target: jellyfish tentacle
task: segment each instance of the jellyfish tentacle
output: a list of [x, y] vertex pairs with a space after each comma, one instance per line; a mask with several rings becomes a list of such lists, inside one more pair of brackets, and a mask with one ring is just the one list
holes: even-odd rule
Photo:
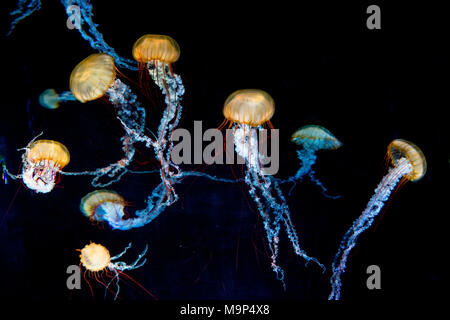
[[330, 281], [332, 286], [332, 290], [328, 298], [330, 300], [339, 300], [341, 293], [341, 278], [346, 269], [346, 264], [350, 253], [356, 244], [359, 237], [365, 230], [371, 226], [375, 218], [379, 213], [392, 192], [402, 178], [412, 172], [412, 166], [407, 158], [402, 158], [397, 162], [396, 166], [391, 168], [386, 176], [385, 175], [380, 183], [377, 187], [366, 208], [360, 216], [356, 219], [351, 228], [347, 231], [342, 240], [332, 265], [333, 274]]
[[291, 137], [291, 141], [303, 147], [301, 150], [297, 150], [297, 156], [301, 163], [301, 165], [296, 174], [284, 180], [281, 180], [280, 183], [284, 183], [289, 182], [293, 183], [288, 195], [292, 195], [291, 194], [298, 181], [303, 179], [304, 176], [308, 174], [312, 182], [313, 182], [322, 189], [322, 194], [326, 197], [336, 199], [341, 196], [331, 196], [326, 193], [327, 189], [314, 175], [314, 171], [312, 168], [317, 159], [316, 152], [322, 149], [336, 149], [341, 147], [342, 143], [336, 138], [326, 129], [320, 126], [314, 125], [306, 125], [295, 132]]
[[11, 23], [10, 28], [6, 36], [10, 36], [13, 31], [18, 23], [35, 12], [41, 9], [41, 1], [39, 0], [18, 0], [17, 4], [17, 8], [11, 12], [10, 13], [11, 16], [16, 16], [12, 22]]
[[[249, 193], [254, 201], [261, 216], [271, 252], [271, 266], [273, 270], [277, 275], [277, 279], [281, 281], [285, 289], [286, 287], [284, 279], [285, 275], [281, 267], [277, 264], [279, 236], [280, 227], [282, 222], [295, 253], [306, 260], [316, 262], [325, 271], [325, 267], [316, 258], [310, 257], [300, 248], [298, 237], [290, 216], [290, 212], [285, 199], [275, 179], [270, 176], [266, 176], [262, 173], [261, 160], [261, 156], [258, 150], [258, 143], [256, 131], [263, 129], [260, 125], [254, 128], [247, 124], [233, 124], [234, 140], [236, 153], [245, 159], [247, 167], [245, 178], [246, 184], [250, 187]], [[273, 212], [274, 216], [272, 220], [268, 212]], [[275, 191], [275, 195], [271, 193], [273, 188]], [[262, 196], [257, 196], [259, 192]]]

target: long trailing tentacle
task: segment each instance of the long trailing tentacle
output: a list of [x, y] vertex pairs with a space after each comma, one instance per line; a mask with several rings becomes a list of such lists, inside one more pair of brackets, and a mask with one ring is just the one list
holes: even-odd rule
[[406, 158], [402, 158], [396, 165], [395, 167], [391, 168], [386, 176], [385, 176], [377, 187], [366, 208], [363, 212], [354, 222], [352, 226], [345, 234], [340, 244], [332, 265], [332, 271], [333, 273], [330, 281], [332, 288], [331, 292], [328, 298], [330, 300], [340, 300], [342, 281], [342, 275], [345, 273], [347, 261], [350, 253], [356, 244], [359, 237], [365, 230], [371, 226], [375, 218], [379, 213], [388, 199], [391, 193], [399, 182], [402, 177], [411, 172], [412, 168], [411, 164]]

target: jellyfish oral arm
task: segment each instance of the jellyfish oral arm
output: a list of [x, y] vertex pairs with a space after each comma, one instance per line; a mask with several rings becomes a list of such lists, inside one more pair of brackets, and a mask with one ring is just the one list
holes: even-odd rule
[[[271, 267], [285, 288], [284, 275], [284, 271], [277, 263], [278, 252], [279, 234], [282, 222], [295, 253], [305, 259], [307, 262], [314, 261], [325, 271], [325, 267], [316, 259], [308, 256], [300, 247], [297, 234], [290, 217], [289, 208], [276, 180], [271, 176], [265, 176], [262, 171], [261, 164], [261, 156], [258, 151], [258, 141], [255, 129], [245, 124], [234, 125], [234, 141], [236, 153], [245, 159], [247, 168], [245, 176], [245, 181], [249, 188], [249, 194], [255, 202], [262, 219], [271, 252]], [[269, 214], [273, 212], [273, 217]], [[256, 128], [261, 130], [261, 127]]]
[[371, 226], [375, 218], [379, 213], [392, 192], [401, 179], [412, 171], [412, 166], [407, 158], [401, 158], [382, 180], [376, 189], [366, 208], [357, 220], [356, 219], [351, 228], [347, 231], [342, 240], [339, 248], [332, 265], [332, 269], [333, 273], [331, 279], [331, 283], [332, 289], [328, 299], [331, 300], [339, 300], [341, 293], [341, 285], [342, 287], [341, 276], [345, 273], [348, 257], [351, 251], [356, 244], [358, 238], [363, 232], [365, 230]]
[[115, 276], [111, 279], [105, 289], [105, 294], [106, 296], [106, 291], [109, 287], [113, 280], [116, 280], [116, 291], [115, 295], [114, 300], [116, 300], [120, 291], [119, 280], [119, 276], [123, 271], [136, 269], [140, 267], [146, 263], [146, 259], [141, 260], [147, 252], [148, 246], [146, 245], [145, 249], [141, 253], [135, 261], [130, 265], [126, 264], [126, 263], [121, 261], [113, 262], [122, 256], [131, 246], [131, 242], [121, 253], [115, 256], [110, 258], [110, 262], [108, 263], [107, 267], [110, 271], [114, 272]]
[[[165, 97], [166, 108], [163, 113], [158, 130], [158, 136], [154, 151], [156, 156], [160, 163], [161, 167], [160, 174], [161, 178], [164, 183], [169, 204], [174, 202], [179, 198], [171, 184], [170, 178], [179, 175], [179, 169], [171, 161], [171, 153], [173, 146], [173, 142], [170, 138], [174, 130], [178, 124], [181, 117], [182, 108], [180, 102], [185, 90], [180, 76], [172, 72], [170, 65], [157, 60], [154, 60], [147, 63], [147, 67], [150, 75]], [[170, 168], [176, 168], [175, 172]]]
[[261, 170], [260, 161], [260, 156], [258, 150], [258, 146], [257, 133], [256, 129], [244, 124], [234, 128], [234, 138], [235, 150], [238, 155], [245, 159], [249, 167], [255, 170]]
[[33, 163], [26, 161], [24, 163], [22, 178], [23, 181], [27, 187], [39, 193], [48, 193], [54, 188], [55, 184], [55, 177], [60, 168], [54, 162], [47, 160], [43, 160]]

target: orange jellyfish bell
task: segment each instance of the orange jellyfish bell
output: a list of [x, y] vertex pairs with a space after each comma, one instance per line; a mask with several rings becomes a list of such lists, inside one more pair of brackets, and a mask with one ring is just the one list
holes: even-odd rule
[[135, 60], [139, 62], [144, 63], [149, 62], [153, 60], [158, 60], [165, 63], [169, 64], [173, 63], [177, 61], [180, 55], [180, 48], [177, 42], [172, 38], [170, 36], [164, 35], [146, 34], [138, 39], [133, 45], [132, 54]]
[[124, 206], [125, 202], [122, 196], [115, 192], [110, 190], [97, 190], [88, 194], [81, 199], [80, 206], [81, 211], [85, 216], [92, 219], [98, 206], [106, 202], [116, 204], [120, 204]]
[[100, 53], [98, 54], [92, 54], [80, 62], [73, 70], [70, 77], [70, 90], [77, 100], [84, 103], [84, 102], [94, 100], [103, 96], [112, 84], [116, 77], [116, 72], [114, 62], [114, 58], [107, 54]]
[[315, 125], [306, 125], [301, 128], [294, 133], [291, 138], [291, 141], [299, 145], [307, 144], [316, 146], [318, 150], [319, 149], [336, 149], [342, 146], [342, 144], [330, 131], [325, 128], [321, 126]]
[[38, 192], [46, 193], [52, 190], [55, 184], [56, 173], [67, 165], [70, 160], [70, 156], [69, 152], [65, 146], [57, 141], [49, 140], [36, 140], [27, 147], [23, 159], [24, 164], [22, 178], [26, 186], [35, 191]]
[[244, 89], [233, 92], [225, 101], [223, 109], [223, 113], [226, 119], [230, 121], [253, 126], [258, 126], [270, 120], [275, 111], [274, 102], [271, 96], [265, 91], [257, 89]]
[[407, 158], [412, 166], [412, 171], [405, 176], [408, 180], [413, 181], [418, 181], [425, 175], [427, 167], [426, 159], [424, 155], [420, 149], [416, 145], [411, 142], [401, 139], [396, 139], [391, 142], [388, 146], [388, 155], [391, 160], [394, 167], [398, 161], [402, 158]]
[[99, 244], [93, 243], [88, 244], [82, 250], [81, 248], [80, 260], [83, 266], [88, 270], [93, 272], [97, 272], [106, 269], [111, 260], [110, 254], [108, 250], [103, 246]]
[[60, 170], [65, 167], [70, 161], [70, 156], [69, 152], [66, 147], [62, 144], [56, 141], [50, 140], [37, 140], [32, 143], [29, 147], [29, 151], [27, 157], [30, 162], [45, 161], [51, 162], [58, 166]]

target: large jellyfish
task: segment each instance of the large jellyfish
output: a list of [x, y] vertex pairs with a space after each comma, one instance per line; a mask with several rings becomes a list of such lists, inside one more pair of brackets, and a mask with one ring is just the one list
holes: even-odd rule
[[327, 189], [323, 185], [314, 175], [315, 172], [312, 168], [317, 159], [316, 152], [319, 150], [333, 150], [341, 147], [342, 143], [326, 129], [317, 125], [305, 125], [294, 133], [290, 140], [303, 148], [297, 151], [298, 158], [301, 162], [301, 166], [295, 175], [283, 181], [284, 182], [295, 182], [291, 190], [295, 187], [296, 181], [301, 180], [307, 174], [309, 175], [310, 179], [320, 187], [324, 195], [331, 198], [339, 198], [339, 196], [330, 196], [326, 193]]
[[[89, 171], [78, 173], [64, 173], [75, 175], [87, 174], [96, 175], [91, 184], [96, 187], [103, 187], [118, 181], [125, 172], [127, 167], [134, 157], [135, 150], [133, 145], [136, 141], [136, 135], [144, 135], [145, 121], [145, 110], [140, 104], [130, 88], [118, 78], [114, 62], [114, 58], [106, 54], [92, 54], [77, 65], [73, 70], [70, 79], [70, 89], [76, 99], [83, 103], [89, 101], [95, 100], [104, 96], [113, 104], [116, 110], [118, 118], [126, 130], [126, 134], [121, 138], [125, 155], [122, 159], [106, 167], [90, 172]], [[107, 182], [99, 182], [100, 178], [107, 176], [114, 179]], [[147, 137], [146, 143], [153, 143], [152, 139]], [[129, 134], [130, 129], [133, 131], [133, 135]]]
[[177, 201], [177, 195], [170, 182], [171, 177], [178, 175], [179, 169], [176, 165], [171, 162], [171, 151], [173, 147], [173, 143], [170, 139], [173, 131], [179, 123], [182, 109], [180, 102], [185, 90], [180, 76], [173, 72], [172, 64], [177, 61], [180, 55], [180, 48], [177, 42], [172, 38], [166, 35], [146, 34], [138, 39], [133, 45], [132, 54], [134, 58], [139, 64], [141, 71], [144, 66], [144, 70], [149, 73], [154, 82], [164, 94], [166, 106], [161, 119], [157, 134], [157, 140], [154, 148], [156, 156], [160, 163], [161, 167], [160, 174], [166, 188], [168, 197], [167, 201], [169, 204]]
[[[129, 265], [121, 261], [115, 261], [118, 259], [131, 247], [131, 243], [118, 255], [111, 257], [108, 249], [101, 245], [92, 242], [80, 250], [80, 262], [89, 273], [92, 276], [105, 287], [105, 296], [112, 282], [115, 280], [116, 289], [114, 297], [116, 301], [120, 290], [119, 283], [119, 276], [123, 276], [133, 281], [154, 298], [154, 296], [132, 278], [124, 273], [124, 271], [136, 269], [142, 266], [146, 261], [145, 257], [141, 262], [141, 260], [147, 252], [147, 245], [143, 251], [133, 263]], [[102, 276], [101, 272], [105, 272], [108, 277], [112, 279], [106, 284], [98, 277]], [[89, 284], [89, 286], [92, 292], [92, 289]]]
[[423, 177], [426, 171], [426, 162], [425, 157], [420, 149], [415, 145], [408, 141], [400, 139], [396, 139], [389, 144], [387, 154], [393, 166], [383, 178], [375, 190], [375, 193], [370, 200], [366, 208], [363, 212], [354, 222], [351, 228], [345, 233], [333, 262], [332, 267], [333, 273], [331, 279], [332, 290], [329, 296], [329, 300], [339, 300], [341, 293], [341, 278], [345, 270], [348, 257], [351, 251], [356, 244], [358, 238], [362, 232], [371, 226], [375, 218], [379, 213], [388, 199], [391, 193], [398, 184], [408, 181], [418, 181]]
[[323, 265], [314, 258], [309, 256], [301, 249], [296, 231], [291, 220], [289, 209], [277, 181], [269, 175], [264, 175], [262, 164], [263, 157], [258, 150], [258, 143], [257, 132], [263, 129], [262, 125], [270, 120], [275, 110], [273, 98], [267, 93], [257, 89], [244, 89], [232, 93], [226, 100], [223, 109], [223, 113], [226, 119], [231, 122], [234, 133], [235, 152], [244, 159], [246, 164], [245, 177], [245, 182], [248, 186], [250, 195], [253, 199], [262, 218], [271, 253], [271, 267], [285, 288], [283, 269], [277, 263], [280, 225], [283, 224], [288, 237], [297, 255], [303, 258], [308, 262], [313, 261], [324, 269]]
[[22, 173], [17, 175], [11, 174], [6, 168], [5, 164], [3, 164], [3, 178], [6, 184], [6, 174], [14, 179], [21, 179], [28, 188], [38, 193], [48, 193], [53, 189], [56, 183], [57, 173], [61, 174], [63, 168], [70, 162], [70, 154], [66, 147], [59, 142], [51, 140], [35, 140], [37, 137], [24, 148], [18, 150], [26, 150], [22, 156]]

